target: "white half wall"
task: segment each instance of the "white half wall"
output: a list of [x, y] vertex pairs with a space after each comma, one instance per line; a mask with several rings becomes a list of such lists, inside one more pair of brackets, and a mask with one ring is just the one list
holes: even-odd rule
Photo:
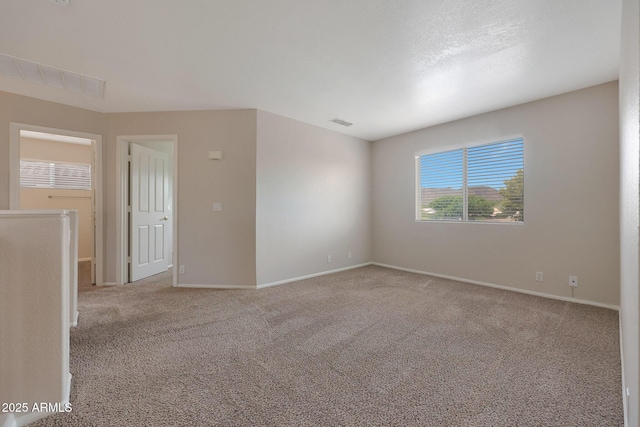
[[[619, 206], [618, 93], [617, 81], [373, 142], [372, 148], [373, 216], [373, 262], [562, 297], [569, 297], [614, 306], [619, 306]], [[415, 154], [425, 150], [445, 150], [467, 144], [495, 141], [517, 134], [525, 134], [525, 223], [520, 225], [514, 224], [415, 222]], [[579, 286], [573, 291], [568, 285], [569, 275], [579, 276]], [[544, 272], [544, 282], [535, 282], [535, 271]]]
[[620, 312], [622, 345], [623, 377], [624, 386], [629, 390], [629, 396], [625, 403], [627, 426], [637, 426], [640, 420], [639, 345], [639, 262], [640, 192], [640, 123], [640, 0], [624, 0], [623, 11], [621, 43], [620, 85], [620, 146], [621, 162], [620, 169], [621, 189], [620, 193], [621, 203], [621, 231], [620, 235], [621, 255], [621, 295]]
[[0, 211], [0, 403], [21, 403], [26, 406], [14, 411], [18, 425], [24, 425], [22, 419], [32, 420], [43, 414], [30, 412], [34, 404], [42, 402], [68, 403], [71, 377], [69, 369], [70, 285], [70, 220], [67, 211]]
[[366, 141], [262, 111], [258, 111], [257, 120], [256, 270], [258, 286], [362, 264], [370, 261], [371, 224], [370, 185], [370, 143]]

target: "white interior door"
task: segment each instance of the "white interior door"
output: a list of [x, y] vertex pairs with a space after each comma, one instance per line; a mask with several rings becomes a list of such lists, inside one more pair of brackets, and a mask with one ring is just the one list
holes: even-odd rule
[[131, 159], [130, 166], [130, 204], [131, 208], [130, 227], [130, 252], [131, 258], [130, 281], [136, 281], [146, 277], [166, 271], [169, 263], [166, 247], [168, 235], [169, 212], [167, 208], [169, 173], [167, 154], [139, 145], [131, 143], [130, 148]]

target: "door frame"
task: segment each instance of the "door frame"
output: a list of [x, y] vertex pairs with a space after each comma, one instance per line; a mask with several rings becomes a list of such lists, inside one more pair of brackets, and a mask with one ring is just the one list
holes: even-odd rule
[[178, 166], [178, 135], [125, 135], [116, 137], [116, 285], [123, 285], [128, 283], [127, 255], [129, 242], [128, 229], [127, 201], [129, 194], [129, 180], [127, 164], [129, 160], [128, 147], [130, 143], [151, 142], [172, 142], [173, 149], [172, 158], [172, 198], [173, 202], [171, 219], [172, 223], [172, 259], [169, 263], [173, 265], [173, 286], [177, 286], [178, 269], [176, 267], [178, 263]]
[[103, 205], [102, 146], [102, 135], [21, 123], [10, 122], [10, 151], [9, 156], [10, 162], [10, 210], [20, 210], [20, 131], [23, 130], [90, 139], [94, 141], [94, 194], [95, 198], [94, 203], [95, 212], [94, 225], [94, 241], [95, 283], [99, 286], [104, 285], [104, 240]]

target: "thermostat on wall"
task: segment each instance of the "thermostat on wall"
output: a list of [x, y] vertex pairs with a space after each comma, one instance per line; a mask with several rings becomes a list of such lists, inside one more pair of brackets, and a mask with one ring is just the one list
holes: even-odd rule
[[222, 151], [209, 151], [208, 156], [209, 159], [221, 160], [223, 157]]

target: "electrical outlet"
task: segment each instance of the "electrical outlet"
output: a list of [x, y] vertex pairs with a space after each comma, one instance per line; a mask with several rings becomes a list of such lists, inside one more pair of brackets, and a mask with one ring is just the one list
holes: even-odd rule
[[535, 279], [536, 277], [536, 281], [541, 282], [543, 281], [543, 272], [536, 272]]
[[185, 272], [185, 267], [184, 265], [180, 265], [179, 268], [179, 274], [184, 274]]
[[332, 262], [332, 258], [331, 255], [328, 255], [327, 258], [327, 262], [330, 263]]
[[352, 253], [350, 250], [348, 253], [348, 259], [352, 259]]
[[573, 287], [577, 287], [578, 285], [578, 277], [576, 276], [569, 276], [569, 286]]

